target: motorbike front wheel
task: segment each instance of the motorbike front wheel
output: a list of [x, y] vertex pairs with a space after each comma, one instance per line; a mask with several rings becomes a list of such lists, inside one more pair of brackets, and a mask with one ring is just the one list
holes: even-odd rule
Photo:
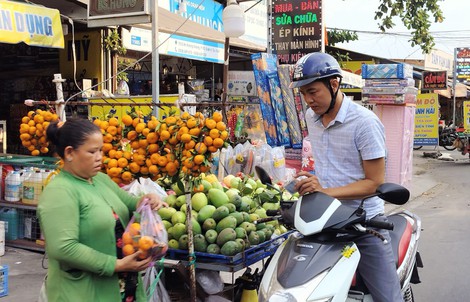
[[451, 151], [455, 150], [457, 148], [454, 146], [454, 142], [458, 137], [458, 135], [451, 133], [452, 134], [448, 134], [447, 139], [446, 137], [443, 141], [442, 139], [442, 145], [446, 150]]

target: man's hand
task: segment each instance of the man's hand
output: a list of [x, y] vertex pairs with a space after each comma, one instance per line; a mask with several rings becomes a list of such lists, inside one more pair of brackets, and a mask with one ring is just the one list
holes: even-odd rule
[[319, 182], [318, 177], [310, 173], [305, 171], [301, 171], [295, 175], [295, 178], [299, 178], [299, 177], [303, 178], [295, 185], [295, 187], [301, 196], [311, 193], [316, 192], [321, 192], [323, 189]]

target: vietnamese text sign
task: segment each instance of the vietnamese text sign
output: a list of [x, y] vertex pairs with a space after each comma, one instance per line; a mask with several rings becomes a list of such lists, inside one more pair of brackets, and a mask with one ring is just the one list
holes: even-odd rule
[[16, 2], [0, 0], [0, 42], [5, 43], [16, 44], [22, 42], [32, 46], [59, 48], [64, 48], [64, 39], [59, 11], [54, 9], [50, 9], [33, 5], [24, 4]]
[[456, 80], [459, 82], [465, 84], [470, 84], [470, 48], [455, 48], [455, 60], [456, 68], [455, 66]]
[[422, 75], [423, 81], [423, 85], [422, 89], [435, 90], [446, 90], [447, 88], [447, 71], [423, 71]]
[[415, 124], [414, 145], [418, 146], [429, 145], [433, 146], [438, 145], [438, 129], [439, 109], [438, 94], [419, 94], [417, 97], [417, 101], [415, 115]]
[[101, 18], [112, 18], [126, 16], [139, 15], [148, 14], [147, 0], [118, 0], [112, 1], [94, 0], [90, 0], [88, 7], [88, 19]]
[[317, 52], [322, 50], [322, 0], [308, 0], [304, 1], [298, 0], [289, 1], [283, 0], [272, 0], [272, 51], [278, 55], [279, 64], [294, 64], [304, 55], [313, 52]]
[[470, 101], [464, 101], [463, 104], [463, 110], [464, 124], [464, 128], [466, 133], [470, 133]]

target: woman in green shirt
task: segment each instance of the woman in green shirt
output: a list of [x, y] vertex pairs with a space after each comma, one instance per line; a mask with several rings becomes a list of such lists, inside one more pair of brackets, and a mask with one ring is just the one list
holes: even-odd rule
[[145, 198], [156, 210], [164, 204], [156, 194], [148, 194], [141, 198], [133, 197], [123, 190], [105, 174], [101, 173], [103, 140], [101, 130], [89, 120], [72, 118], [63, 123], [51, 123], [47, 129], [47, 137], [56, 146], [56, 151], [64, 163], [62, 170], [44, 189], [39, 201], [38, 214], [46, 243], [46, 249], [49, 259], [48, 276], [46, 284], [46, 291], [49, 302], [84, 301], [102, 302], [133, 301], [145, 301], [143, 293], [137, 274], [149, 266], [151, 258], [139, 259], [139, 252], [125, 257], [120, 256], [119, 240], [120, 235], [130, 219], [130, 215]]

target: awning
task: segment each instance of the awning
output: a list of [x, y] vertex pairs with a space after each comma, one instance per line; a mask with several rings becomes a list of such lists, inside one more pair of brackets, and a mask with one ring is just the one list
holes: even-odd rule
[[59, 48], [64, 48], [64, 40], [62, 28], [59, 10], [44, 8], [39, 6], [26, 4], [10, 1], [0, 0], [0, 43], [16, 44], [22, 42], [32, 46]]
[[[456, 83], [455, 91], [456, 95], [456, 97], [467, 97], [467, 95], [468, 87], [465, 85], [460, 83]], [[448, 88], [445, 90], [433, 90], [433, 92], [450, 99], [453, 98], [452, 89], [451, 90], [452, 85], [452, 81], [448, 81]]]
[[[187, 20], [179, 15], [162, 8], [158, 8], [158, 22], [159, 32], [170, 34], [176, 33], [175, 34], [187, 37], [220, 43], [225, 43], [225, 37], [224, 33], [210, 28], [190, 20]], [[266, 51], [266, 47], [243, 40], [239, 38], [230, 38], [230, 45], [243, 48], [259, 51]], [[151, 30], [151, 24], [139, 24], [134, 26]]]

